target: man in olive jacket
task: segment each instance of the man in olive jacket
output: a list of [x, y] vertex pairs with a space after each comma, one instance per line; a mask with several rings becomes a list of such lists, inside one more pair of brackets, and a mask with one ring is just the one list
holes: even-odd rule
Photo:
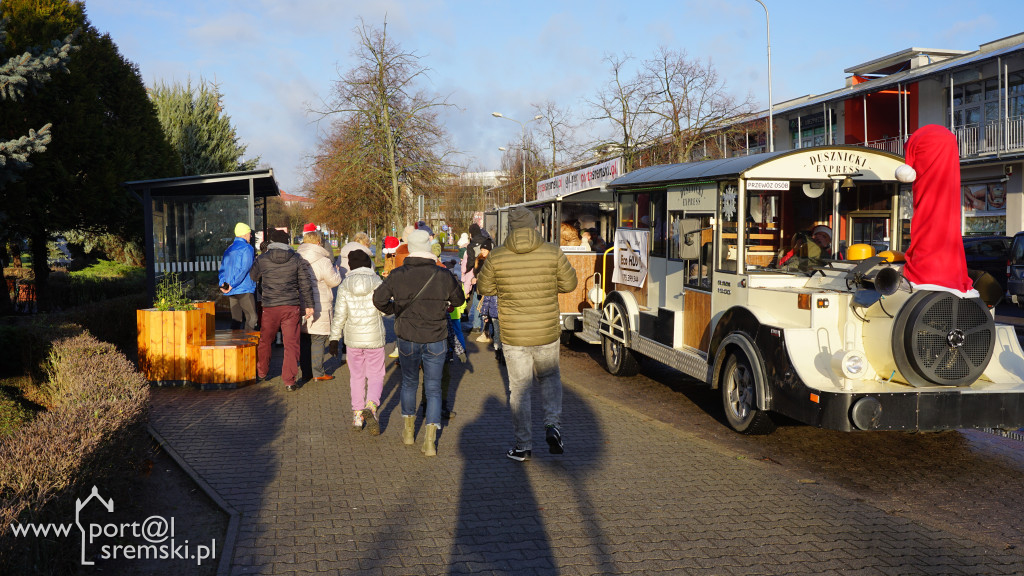
[[477, 288], [482, 295], [498, 295], [498, 314], [501, 324], [501, 340], [508, 372], [515, 445], [506, 453], [509, 458], [519, 461], [529, 460], [532, 453], [530, 388], [535, 374], [541, 384], [547, 441], [551, 454], [562, 454], [563, 448], [560, 427], [562, 396], [559, 362], [561, 327], [559, 313], [558, 294], [573, 291], [577, 285], [576, 272], [558, 247], [544, 241], [536, 229], [536, 221], [529, 209], [518, 207], [510, 211], [509, 222], [510, 232], [504, 244], [491, 252], [477, 278]]

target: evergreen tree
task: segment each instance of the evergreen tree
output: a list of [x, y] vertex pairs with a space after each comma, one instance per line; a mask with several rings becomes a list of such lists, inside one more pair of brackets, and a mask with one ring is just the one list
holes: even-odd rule
[[185, 86], [175, 84], [170, 86], [160, 83], [150, 93], [158, 112], [158, 117], [170, 145], [179, 154], [185, 175], [197, 175], [255, 169], [260, 159], [242, 160], [247, 147], [240, 143], [230, 118], [223, 111], [223, 97], [217, 85], [200, 79], [199, 87], [193, 87], [190, 79]]
[[33, 169], [22, 173], [21, 179], [0, 190], [0, 211], [7, 212], [10, 232], [31, 241], [39, 304], [44, 309], [48, 274], [47, 243], [54, 233], [75, 229], [95, 236], [109, 235], [121, 244], [140, 243], [142, 236], [142, 207], [120, 184], [132, 180], [180, 175], [180, 163], [167, 143], [136, 66], [123, 57], [109, 35], [102, 35], [87, 22], [84, 2], [63, 0], [2, 0], [0, 14], [10, 20], [4, 47], [10, 52], [21, 53], [28, 47], [81, 30], [75, 41], [81, 48], [67, 64], [69, 74], [56, 76], [38, 88], [34, 96], [0, 108], [0, 134], [24, 134], [36, 126], [51, 123], [52, 139], [45, 151], [32, 155]]

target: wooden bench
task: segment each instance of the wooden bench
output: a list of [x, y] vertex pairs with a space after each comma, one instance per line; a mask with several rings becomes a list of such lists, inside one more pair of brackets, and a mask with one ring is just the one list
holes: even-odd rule
[[189, 371], [192, 384], [202, 389], [231, 389], [255, 383], [256, 373], [256, 348], [259, 338], [259, 333], [251, 333], [240, 330], [217, 330], [213, 336], [201, 342], [193, 342], [189, 347]]

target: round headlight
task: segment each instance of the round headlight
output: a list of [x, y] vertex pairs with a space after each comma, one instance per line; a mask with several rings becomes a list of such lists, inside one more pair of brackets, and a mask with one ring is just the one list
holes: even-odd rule
[[856, 377], [862, 374], [865, 368], [866, 362], [864, 357], [856, 353], [850, 353], [845, 356], [843, 363], [843, 370], [844, 372]]

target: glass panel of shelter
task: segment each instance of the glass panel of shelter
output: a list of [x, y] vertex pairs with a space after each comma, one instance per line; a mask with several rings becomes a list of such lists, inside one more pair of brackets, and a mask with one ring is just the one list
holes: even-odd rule
[[[234, 239], [233, 230], [236, 222], [248, 222], [248, 196], [233, 195], [229, 196], [152, 196], [153, 216], [154, 268], [158, 282], [165, 273], [173, 272], [178, 274], [179, 279], [195, 286], [217, 287], [217, 274], [224, 251]], [[256, 204], [256, 220], [262, 222], [263, 201]]]

